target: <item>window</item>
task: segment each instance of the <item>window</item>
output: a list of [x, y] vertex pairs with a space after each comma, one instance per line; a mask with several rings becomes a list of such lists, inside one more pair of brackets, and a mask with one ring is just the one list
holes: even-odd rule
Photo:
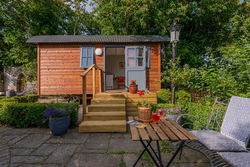
[[150, 47], [148, 46], [146, 46], [146, 67], [149, 68], [150, 68]]
[[81, 53], [80, 60], [80, 67], [83, 68], [87, 68], [93, 64], [94, 62], [94, 47], [81, 47], [80, 50], [80, 55]]
[[146, 66], [146, 68], [150, 68], [150, 47], [148, 46], [137, 46], [135, 47], [129, 47], [127, 50], [127, 67], [129, 68], [142, 67]]

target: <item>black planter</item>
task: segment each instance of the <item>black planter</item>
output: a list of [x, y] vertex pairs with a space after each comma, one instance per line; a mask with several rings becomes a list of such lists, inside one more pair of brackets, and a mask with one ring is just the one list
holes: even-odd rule
[[70, 116], [64, 116], [66, 117], [56, 118], [50, 118], [49, 121], [49, 126], [51, 131], [53, 135], [58, 136], [62, 135], [66, 133], [67, 133], [68, 127], [69, 129], [70, 121]]
[[6, 97], [12, 97], [16, 95], [16, 92], [14, 91], [6, 91]]

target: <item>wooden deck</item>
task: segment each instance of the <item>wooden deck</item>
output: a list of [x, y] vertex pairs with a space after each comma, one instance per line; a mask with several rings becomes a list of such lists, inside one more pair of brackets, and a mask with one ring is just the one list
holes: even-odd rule
[[99, 93], [95, 95], [91, 102], [91, 105], [89, 105], [87, 110], [84, 114], [83, 118], [83, 122], [79, 126], [79, 132], [126, 132], [126, 116], [137, 115], [137, 103], [146, 100], [152, 103], [157, 103], [157, 97], [156, 93], [150, 93], [140, 96], [137, 94], [131, 94], [127, 92], [120, 93]]

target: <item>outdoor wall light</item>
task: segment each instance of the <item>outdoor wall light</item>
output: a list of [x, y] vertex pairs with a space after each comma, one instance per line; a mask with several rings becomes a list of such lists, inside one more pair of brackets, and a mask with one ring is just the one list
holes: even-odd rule
[[101, 48], [97, 48], [95, 51], [95, 54], [99, 56], [102, 55], [102, 49]]

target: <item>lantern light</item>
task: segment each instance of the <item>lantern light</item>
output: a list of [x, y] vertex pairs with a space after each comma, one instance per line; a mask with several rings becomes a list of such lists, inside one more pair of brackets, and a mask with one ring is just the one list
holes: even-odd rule
[[97, 48], [95, 51], [95, 54], [99, 56], [102, 55], [102, 49], [101, 48]]
[[179, 37], [181, 29], [180, 25], [178, 25], [176, 21], [175, 19], [173, 25], [170, 26], [168, 30], [170, 31], [170, 42], [173, 43], [177, 43], [179, 41]]

